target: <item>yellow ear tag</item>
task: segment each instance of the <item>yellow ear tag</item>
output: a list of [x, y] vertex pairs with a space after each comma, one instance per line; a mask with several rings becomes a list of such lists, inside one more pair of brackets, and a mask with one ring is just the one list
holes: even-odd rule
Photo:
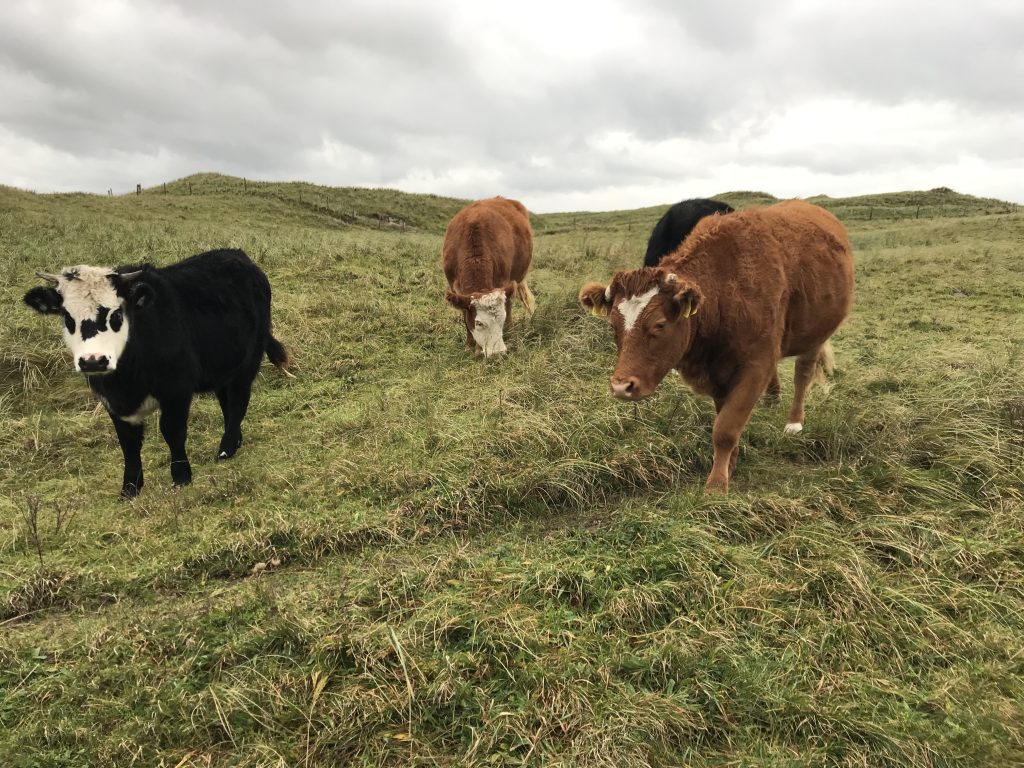
[[591, 308], [591, 314], [596, 317], [602, 317], [607, 315], [607, 309], [596, 305]]

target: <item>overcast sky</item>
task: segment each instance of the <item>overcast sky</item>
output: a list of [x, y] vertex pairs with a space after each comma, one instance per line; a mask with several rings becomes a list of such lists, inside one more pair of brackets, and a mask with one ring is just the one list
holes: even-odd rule
[[488, 2], [484, 0], [259, 2], [202, 0], [1, 0], [0, 5], [0, 183], [41, 191], [123, 192], [207, 170], [266, 180], [301, 180], [337, 186], [382, 186], [470, 198], [499, 194], [519, 198], [533, 211], [625, 209], [741, 189], [763, 190], [779, 196], [842, 195], [949, 186], [958, 191], [1024, 202], [1024, 3], [1020, 0], [933, 0], [929, 2], [789, 0], [622, 0]]

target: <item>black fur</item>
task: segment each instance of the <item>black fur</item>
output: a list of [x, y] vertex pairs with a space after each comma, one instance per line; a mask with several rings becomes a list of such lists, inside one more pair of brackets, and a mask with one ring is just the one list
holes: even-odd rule
[[28, 306], [43, 314], [59, 314], [64, 312], [63, 307], [63, 299], [59, 292], [51, 287], [40, 287], [31, 288], [25, 295], [23, 299]]
[[662, 258], [678, 248], [702, 218], [717, 213], [730, 213], [735, 210], [725, 203], [709, 199], [692, 199], [677, 203], [668, 210], [655, 226], [650, 237], [644, 261], [644, 267], [656, 267]]
[[106, 307], [99, 307], [96, 320], [84, 319], [81, 323], [81, 339], [87, 340], [95, 336], [99, 333], [107, 330], [107, 317], [110, 310]]
[[[124, 457], [123, 497], [136, 496], [144, 484], [141, 454], [144, 427], [122, 420], [136, 412], [149, 395], [160, 405], [160, 430], [170, 449], [172, 482], [177, 486], [191, 482], [192, 473], [185, 446], [189, 410], [194, 393], [215, 391], [223, 411], [225, 426], [217, 457], [230, 459], [242, 443], [241, 423], [248, 406], [252, 384], [265, 353], [280, 362], [287, 357], [283, 347], [271, 336], [271, 289], [265, 274], [240, 250], [220, 250], [199, 254], [162, 269], [149, 265], [117, 268], [119, 274], [142, 269], [142, 275], [127, 281], [116, 275], [111, 280], [124, 303], [130, 336], [113, 372], [88, 377], [89, 386], [104, 402], [112, 418]], [[51, 289], [33, 289], [24, 298], [31, 307], [49, 309], [54, 297], [32, 292]]]

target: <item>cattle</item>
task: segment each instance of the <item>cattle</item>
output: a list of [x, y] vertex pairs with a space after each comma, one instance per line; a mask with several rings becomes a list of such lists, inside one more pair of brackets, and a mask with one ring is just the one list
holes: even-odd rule
[[854, 282], [852, 252], [846, 231], [837, 219], [822, 208], [799, 201], [787, 201], [763, 208], [749, 208], [733, 214], [704, 218], [681, 248], [656, 267], [617, 272], [608, 287], [591, 282], [583, 287], [578, 298], [585, 309], [608, 316], [619, 354], [609, 383], [614, 397], [634, 401], [650, 396], [667, 373], [674, 368], [695, 392], [712, 397], [717, 413], [713, 427], [713, 463], [705, 490], [725, 492], [736, 464], [740, 434], [762, 393], [778, 393], [777, 364], [781, 358], [795, 356], [795, 393], [784, 432], [792, 435], [803, 429], [805, 396], [809, 385], [831, 369], [833, 359], [830, 338], [849, 312]]
[[194, 393], [215, 391], [225, 419], [217, 459], [231, 459], [242, 443], [241, 424], [249, 404], [252, 383], [265, 355], [287, 375], [288, 351], [271, 335], [271, 289], [266, 275], [240, 250], [217, 250], [196, 255], [161, 269], [148, 264], [114, 268], [83, 265], [64, 269], [60, 274], [36, 274], [51, 285], [32, 288], [23, 296], [26, 304], [41, 313], [62, 316], [64, 341], [72, 353], [74, 370], [86, 374], [89, 386], [110, 415], [123, 454], [124, 472], [120, 496], [127, 499], [137, 496], [145, 484], [141, 456], [146, 416], [159, 409], [159, 427], [170, 451], [170, 472], [173, 486], [190, 484], [193, 474], [185, 448], [189, 410]]
[[461, 310], [466, 328], [466, 346], [487, 357], [507, 352], [502, 333], [510, 324], [513, 293], [517, 294], [531, 316], [535, 309], [535, 300], [526, 281], [532, 258], [532, 233], [528, 212], [520, 202], [498, 197], [473, 202], [462, 209], [450, 221], [444, 238], [441, 265], [449, 286], [445, 296], [447, 302]]
[[657, 266], [663, 257], [677, 249], [689, 235], [701, 219], [711, 215], [731, 213], [735, 210], [726, 203], [710, 199], [691, 199], [674, 204], [656, 224], [649, 239], [643, 265], [649, 267]]

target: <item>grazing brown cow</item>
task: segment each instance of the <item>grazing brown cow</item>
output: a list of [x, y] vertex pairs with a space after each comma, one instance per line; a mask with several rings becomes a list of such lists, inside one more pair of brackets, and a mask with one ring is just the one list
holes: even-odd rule
[[804, 421], [804, 398], [810, 382], [833, 365], [829, 339], [849, 312], [854, 281], [851, 247], [845, 229], [834, 216], [820, 207], [794, 200], [701, 220], [689, 238], [658, 267], [617, 272], [608, 288], [591, 282], [580, 291], [580, 304], [596, 313], [607, 314], [618, 347], [618, 359], [610, 383], [613, 396], [633, 401], [650, 396], [668, 371], [675, 369], [696, 392], [713, 397], [717, 413], [713, 429], [714, 461], [705, 489], [725, 491], [737, 460], [739, 436], [761, 394], [778, 395], [777, 364], [780, 358], [795, 356], [795, 393], [785, 433], [799, 433]]
[[467, 331], [466, 345], [487, 357], [507, 351], [503, 338], [503, 331], [510, 323], [513, 292], [517, 294], [531, 316], [535, 308], [535, 300], [526, 282], [532, 256], [532, 232], [527, 211], [519, 201], [496, 197], [471, 203], [456, 214], [447, 227], [442, 250], [442, 267], [449, 284], [445, 300], [462, 311]]

